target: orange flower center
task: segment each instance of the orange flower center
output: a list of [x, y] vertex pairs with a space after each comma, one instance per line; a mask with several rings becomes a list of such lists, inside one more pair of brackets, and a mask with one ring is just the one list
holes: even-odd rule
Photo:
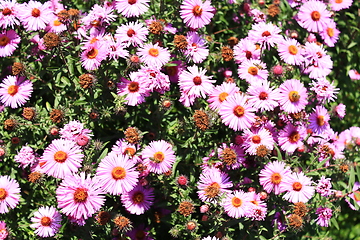
[[219, 94], [219, 101], [222, 102], [224, 101], [229, 94], [226, 92], [221, 92], [223, 93]]
[[137, 192], [132, 196], [132, 200], [135, 204], [139, 204], [143, 202], [144, 200], [144, 194], [141, 192]]
[[155, 48], [150, 48], [148, 53], [150, 53], [148, 54], [154, 57], [157, 57], [159, 54], [159, 50]]
[[258, 71], [258, 68], [252, 66], [248, 68], [248, 73], [252, 75], [257, 75]]
[[193, 8], [192, 12], [194, 15], [194, 16], [198, 17], [202, 15], [202, 8], [198, 5], [197, 5]]
[[220, 185], [216, 182], [214, 182], [212, 183], [204, 189], [205, 195], [209, 197], [210, 198], [214, 198], [219, 195], [220, 189]]
[[135, 155], [136, 150], [134, 148], [128, 147], [124, 150], [124, 154], [131, 156], [131, 157]]
[[11, 9], [7, 8], [5, 8], [2, 10], [2, 14], [5, 16], [10, 15], [12, 13]]
[[32, 16], [35, 17], [39, 17], [41, 12], [40, 11], [39, 9], [35, 8], [34, 8], [31, 13]]
[[59, 26], [63, 24], [57, 19], [56, 20], [55, 19], [53, 23], [54, 25], [55, 26]]
[[316, 120], [316, 121], [319, 126], [323, 126], [325, 123], [324, 116], [318, 116]]
[[127, 32], [128, 37], [132, 37], [135, 33], [136, 32], [132, 29], [129, 29]]
[[8, 94], [12, 96], [14, 96], [18, 91], [18, 89], [19, 87], [15, 85], [10, 85], [12, 86], [9, 86], [8, 90]]
[[238, 117], [242, 117], [245, 113], [245, 109], [241, 106], [237, 105], [239, 106], [236, 106], [233, 110], [234, 115]]
[[57, 151], [54, 155], [54, 160], [57, 162], [62, 163], [66, 161], [67, 157], [67, 153], [66, 153], [63, 151]]
[[335, 0], [336, 3], [339, 4], [343, 2], [343, 0]]
[[273, 184], [277, 184], [276, 185], [280, 183], [282, 179], [281, 175], [278, 173], [273, 173], [271, 176], [271, 180], [270, 180]]
[[293, 185], [293, 190], [296, 191], [300, 191], [302, 188], [302, 184], [299, 182], [294, 182]]
[[289, 137], [290, 138], [288, 138], [291, 143], [296, 143], [298, 142], [300, 138], [300, 133], [299, 135], [298, 131], [295, 131], [291, 133]]
[[261, 140], [260, 136], [256, 135], [252, 137], [252, 141], [254, 144], [258, 144], [262, 141]]
[[242, 204], [242, 200], [241, 199], [237, 197], [233, 197], [231, 201], [232, 201], [232, 205], [237, 208], [241, 206]]
[[261, 92], [259, 95], [259, 99], [262, 100], [266, 100], [268, 96], [269, 95], [265, 92]]
[[269, 31], [266, 31], [262, 33], [262, 37], [267, 37], [271, 35]]
[[87, 189], [83, 188], [78, 188], [75, 190], [74, 197], [74, 201], [77, 203], [82, 203], [86, 201], [88, 196]]
[[298, 48], [294, 45], [290, 45], [288, 48], [289, 53], [293, 55], [296, 55], [298, 52]]
[[124, 179], [126, 176], [126, 170], [122, 167], [121, 167], [117, 166], [119, 167], [114, 167], [111, 173], [112, 173], [112, 175], [113, 179], [118, 180]]
[[129, 92], [132, 92], [133, 93], [138, 91], [139, 89], [139, 83], [137, 82], [131, 82], [130, 84], [129, 82], [128, 88]]
[[3, 36], [1, 37], [0, 38], [0, 46], [6, 46], [10, 41], [10, 40], [7, 36]]
[[202, 79], [198, 76], [197, 76], [193, 78], [193, 83], [196, 85], [201, 85], [202, 81]]
[[299, 101], [300, 97], [299, 93], [296, 91], [290, 91], [289, 95], [289, 99], [291, 102], [295, 102]]
[[87, 57], [90, 59], [92, 59], [96, 58], [96, 57], [98, 54], [98, 50], [94, 48], [92, 49], [87, 53]]
[[3, 188], [0, 188], [0, 199], [1, 201], [5, 199], [8, 195], [7, 191]]
[[165, 155], [163, 154], [164, 153], [159, 151], [157, 152], [153, 155], [153, 161], [156, 163], [160, 163], [165, 159]]
[[332, 28], [327, 28], [327, 30], [326, 30], [329, 37], [333, 37], [334, 35], [334, 29]]
[[318, 21], [320, 19], [321, 15], [318, 11], [314, 11], [311, 13], [311, 17], [313, 21]]
[[46, 216], [45, 216], [41, 218], [40, 222], [42, 226], [50, 226], [52, 221], [50, 220], [52, 219]]

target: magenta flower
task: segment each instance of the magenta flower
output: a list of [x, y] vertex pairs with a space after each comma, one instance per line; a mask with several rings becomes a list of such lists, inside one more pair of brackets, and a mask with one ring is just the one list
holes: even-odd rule
[[4, 221], [0, 221], [0, 240], [6, 240], [8, 235], [9, 235], [9, 232], [6, 226], [6, 223]]
[[0, 99], [4, 106], [9, 106], [12, 108], [17, 108], [25, 104], [27, 100], [29, 100], [33, 90], [33, 85], [31, 81], [27, 80], [23, 77], [7, 76], [0, 85]]
[[180, 6], [180, 16], [188, 27], [195, 29], [201, 28], [210, 23], [211, 20], [214, 15], [215, 8], [211, 6], [211, 1], [207, 0], [204, 2], [201, 0], [184, 0], [182, 4]]
[[263, 187], [266, 192], [269, 193], [273, 191], [277, 195], [285, 191], [284, 184], [284, 179], [288, 177], [291, 173], [291, 172], [289, 167], [285, 167], [285, 163], [283, 162], [276, 161], [274, 162], [270, 162], [265, 165], [264, 169], [261, 170], [259, 175], [260, 177], [259, 179], [260, 183]]
[[61, 219], [62, 221], [61, 215], [56, 209], [55, 207], [51, 206], [50, 207], [46, 206], [47, 207], [41, 207], [34, 213], [34, 217], [31, 218], [31, 221], [34, 223], [30, 225], [31, 228], [35, 228], [35, 234], [36, 234], [41, 237], [53, 237], [57, 233], [61, 226]]
[[324, 41], [326, 45], [330, 47], [334, 47], [336, 42], [338, 41], [340, 32], [336, 27], [336, 24], [334, 20], [330, 19], [327, 26], [325, 27], [323, 31], [319, 32], [321, 37]]
[[287, 152], [288, 153], [292, 153], [298, 148], [302, 146], [303, 144], [302, 140], [306, 137], [307, 133], [306, 129], [305, 127], [300, 125], [296, 126], [292, 125], [294, 124], [288, 123], [283, 130], [282, 129], [279, 133], [278, 141], [280, 146], [282, 150]]
[[149, 188], [145, 188], [140, 185], [137, 185], [134, 189], [121, 195], [121, 201], [124, 206], [128, 212], [129, 211], [132, 214], [140, 215], [142, 214], [149, 209], [153, 203], [154, 199], [154, 196], [153, 189]]
[[2, 31], [0, 34], [0, 57], [4, 57], [11, 56], [18, 46], [18, 43], [19, 45], [21, 39], [17, 33], [13, 30], [12, 29], [7, 31]]
[[316, 106], [313, 113], [310, 114], [309, 119], [309, 127], [314, 133], [319, 134], [325, 131], [330, 128], [330, 124], [329, 123], [330, 117], [326, 108], [322, 106]]
[[122, 14], [124, 16], [128, 18], [133, 17], [138, 17], [147, 11], [149, 7], [149, 0], [116, 0], [115, 6], [118, 12]]
[[132, 190], [136, 185], [138, 181], [139, 172], [136, 171], [134, 167], [137, 162], [130, 161], [128, 155], [118, 155], [114, 153], [108, 155], [103, 159], [101, 161], [96, 171], [96, 180], [101, 184], [103, 189], [107, 192], [114, 195], [119, 195]]
[[138, 73], [134, 72], [129, 75], [131, 76], [130, 77], [135, 80], [130, 81], [125, 78], [121, 78], [121, 83], [120, 81], [117, 85], [118, 91], [117, 89], [117, 94], [121, 96], [125, 96], [126, 104], [131, 106], [135, 106], [144, 102], [145, 102], [145, 97], [149, 96], [149, 91], [148, 91], [144, 82], [136, 80], [137, 78], [138, 80]]
[[60, 129], [59, 133], [61, 138], [68, 140], [72, 140], [74, 141], [80, 136], [85, 136], [89, 138], [91, 138], [92, 134], [92, 131], [88, 129], [84, 128], [84, 124], [77, 120], [74, 120], [64, 125], [64, 127]]
[[52, 2], [48, 1], [43, 4], [39, 2], [31, 0], [27, 3], [23, 3], [20, 7], [18, 12], [18, 16], [23, 24], [27, 31], [35, 31], [40, 30], [45, 28], [49, 22], [53, 14], [53, 10], [51, 8], [51, 3]]
[[20, 188], [18, 182], [14, 179], [9, 178], [11, 177], [4, 175], [6, 176], [0, 176], [0, 212], [1, 214], [9, 212], [9, 208], [12, 209], [16, 207], [19, 203], [20, 195]]
[[319, 180], [316, 188], [316, 192], [318, 192], [321, 196], [326, 197], [330, 196], [333, 192], [331, 189], [332, 185], [331, 183], [331, 179], [329, 178], [325, 178], [323, 175]]
[[301, 26], [311, 32], [318, 32], [323, 31], [323, 30], [327, 25], [330, 19], [331, 14], [326, 8], [326, 4], [320, 1], [314, 0], [309, 0], [311, 1], [304, 2], [302, 6], [300, 7], [299, 12], [297, 15], [297, 20], [300, 26]]
[[260, 48], [258, 48], [253, 40], [249, 40], [248, 38], [243, 38], [245, 39], [241, 39], [239, 43], [236, 45], [235, 45], [233, 50], [234, 52], [234, 59], [239, 63], [241, 63], [246, 60], [252, 60], [250, 59], [259, 60], [260, 58]]
[[250, 84], [257, 84], [259, 85], [262, 81], [267, 80], [268, 75], [268, 71], [266, 69], [266, 65], [260, 60], [256, 60], [250, 59], [252, 60], [245, 60], [239, 65], [238, 70], [238, 74], [240, 78], [244, 79]]
[[327, 53], [326, 55], [326, 51], [323, 47], [323, 45], [319, 46], [314, 42], [309, 42], [305, 43], [305, 53], [304, 51], [305, 62], [306, 68], [304, 69], [304, 73], [309, 74], [309, 77], [312, 78], [316, 79], [325, 77], [330, 73], [333, 66], [333, 63], [330, 56]]
[[332, 216], [332, 210], [330, 208], [324, 207], [319, 207], [316, 211], [316, 213], [318, 216], [316, 220], [316, 223], [322, 227], [327, 227], [329, 226], [329, 222]]
[[154, 44], [150, 43], [146, 44], [142, 47], [143, 48], [138, 49], [138, 54], [140, 57], [141, 61], [145, 63], [146, 65], [150, 67], [154, 67], [159, 69], [167, 63], [170, 59], [170, 55], [169, 51], [165, 48], [159, 46], [158, 43]]
[[176, 158], [174, 150], [172, 149], [172, 145], [167, 142], [163, 140], [158, 140], [160, 141], [154, 141], [150, 142], [148, 146], [146, 146], [142, 152], [142, 157], [147, 168], [150, 172], [155, 172], [153, 173], [161, 174], [171, 170], [172, 164], [175, 162]]
[[240, 90], [236, 85], [235, 83], [231, 83], [223, 82], [221, 85], [217, 86], [214, 88], [213, 89], [209, 95], [208, 103], [210, 103], [209, 106], [213, 111], [219, 110], [222, 104], [226, 99], [227, 97], [236, 93], [240, 91]]
[[244, 149], [241, 147], [232, 143], [229, 144], [229, 147], [226, 143], [222, 143], [222, 146], [218, 148], [217, 153], [218, 151], [218, 157], [222, 162], [224, 169], [239, 169], [241, 165], [245, 160], [245, 158]]
[[228, 194], [226, 198], [223, 200], [222, 204], [227, 215], [233, 218], [240, 218], [246, 216], [249, 212], [252, 206], [250, 205], [252, 205], [250, 201], [252, 200], [249, 194], [248, 194], [241, 190], [238, 190]]
[[148, 29], [145, 27], [143, 23], [135, 22], [129, 22], [119, 26], [116, 31], [115, 38], [119, 41], [125, 43], [125, 46], [129, 46], [132, 45], [136, 47], [137, 46], [142, 46], [143, 44], [146, 40], [149, 33]]
[[85, 69], [89, 71], [98, 69], [100, 66], [102, 61], [106, 59], [109, 51], [106, 44], [100, 41], [98, 41], [93, 44], [89, 45], [81, 54], [81, 61], [82, 65]]
[[244, 130], [244, 140], [243, 149], [244, 147], [246, 153], [250, 155], [256, 155], [257, 149], [260, 146], [264, 146], [268, 149], [266, 150], [272, 151], [274, 147], [274, 140], [271, 133], [267, 129], [263, 128], [259, 128], [257, 129], [252, 131], [248, 129]]
[[307, 97], [308, 97], [306, 88], [304, 86], [299, 80], [294, 79], [290, 79], [281, 84], [278, 90], [279, 90], [279, 96], [278, 100], [282, 110], [283, 110], [289, 113], [295, 113], [299, 112], [304, 109], [307, 104], [308, 104]]
[[301, 173], [293, 173], [287, 177], [284, 181], [284, 189], [288, 192], [282, 197], [285, 199], [293, 203], [300, 202], [306, 203], [314, 195], [315, 189], [313, 186], [311, 186], [313, 182], [312, 182], [311, 178], [305, 176], [303, 172], [299, 172]]
[[191, 59], [194, 63], [201, 63], [207, 58], [209, 54], [209, 50], [206, 46], [207, 43], [204, 38], [200, 36], [197, 32], [189, 31], [191, 32], [188, 32], [186, 37], [188, 44], [186, 49], [184, 52], [187, 58]]
[[334, 85], [335, 84], [330, 82], [325, 78], [320, 78], [316, 80], [313, 80], [310, 85], [313, 86], [309, 89], [316, 93], [316, 97], [317, 101], [323, 104], [327, 102], [333, 101], [337, 98], [336, 94], [337, 95], [340, 89], [335, 87]]
[[270, 82], [268, 81], [262, 81], [259, 83], [250, 85], [247, 91], [248, 95], [249, 93], [248, 100], [249, 104], [253, 105], [253, 107], [261, 111], [271, 111], [276, 107], [278, 106], [278, 102], [277, 100], [279, 97], [279, 93], [277, 89], [275, 91], [272, 86], [271, 88], [270, 86]]
[[18, 1], [13, 0], [10, 0], [6, 1], [0, 1], [0, 9], [3, 11], [0, 11], [0, 28], [4, 29], [9, 28], [7, 27], [13, 28], [20, 23], [18, 19], [17, 20], [18, 15], [18, 11], [20, 4], [16, 2]]
[[300, 65], [304, 62], [304, 58], [302, 54], [303, 50], [301, 46], [297, 41], [296, 39], [290, 39], [286, 38], [285, 40], [279, 42], [278, 45], [278, 50], [280, 58], [286, 63], [293, 65]]
[[14, 160], [19, 163], [20, 163], [20, 165], [23, 169], [28, 166], [32, 167], [35, 163], [36, 165], [36, 158], [34, 150], [31, 147], [27, 146], [23, 146], [20, 150], [16, 156], [15, 154]]
[[84, 156], [80, 148], [74, 141], [62, 139], [55, 139], [44, 151], [43, 155], [40, 159], [40, 165], [44, 173], [45, 173], [56, 178], [64, 178], [68, 175], [70, 175], [78, 171], [78, 167], [79, 169]]
[[78, 175], [69, 175], [64, 179], [59, 186], [56, 191], [58, 206], [62, 213], [69, 217], [73, 218], [77, 220], [85, 220], [90, 217], [101, 208], [105, 201], [105, 197], [102, 189], [102, 185], [90, 178], [90, 175], [86, 175], [83, 171]]

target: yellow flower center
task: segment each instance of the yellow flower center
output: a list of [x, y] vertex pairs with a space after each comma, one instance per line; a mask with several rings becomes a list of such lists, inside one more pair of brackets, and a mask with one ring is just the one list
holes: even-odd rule
[[57, 162], [62, 163], [66, 161], [67, 157], [67, 153], [66, 153], [63, 151], [57, 151], [54, 155], [54, 160]]
[[113, 179], [118, 180], [124, 179], [126, 176], [126, 170], [122, 167], [121, 167], [117, 166], [119, 167], [114, 167], [111, 173], [112, 173], [112, 175]]

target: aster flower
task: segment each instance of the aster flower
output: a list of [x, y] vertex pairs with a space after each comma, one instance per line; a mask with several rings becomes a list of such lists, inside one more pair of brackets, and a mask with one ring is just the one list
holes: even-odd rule
[[306, 42], [305, 45], [304, 58], [305, 56], [305, 64], [306, 68], [304, 69], [304, 73], [309, 74], [309, 77], [312, 78], [316, 79], [325, 77], [330, 73], [333, 66], [333, 63], [330, 56], [328, 55], [323, 47], [323, 45], [319, 46], [314, 42]]
[[278, 45], [278, 50], [280, 58], [286, 63], [293, 65], [300, 65], [304, 62], [304, 58], [302, 54], [303, 50], [301, 46], [296, 39], [291, 39], [287, 38], [284, 40], [279, 42]]
[[126, 96], [125, 99], [127, 101], [126, 104], [131, 106], [135, 106], [144, 102], [145, 102], [145, 97], [149, 96], [149, 91], [148, 91], [144, 82], [135, 80], [139, 78], [137, 78], [138, 73], [134, 72], [130, 74], [130, 78], [135, 79], [131, 81], [125, 78], [121, 78], [121, 83], [120, 81], [117, 85], [117, 89], [118, 87], [117, 94], [120, 96]]
[[336, 42], [338, 41], [340, 32], [336, 27], [336, 24], [334, 20], [330, 19], [326, 27], [325, 26], [323, 31], [320, 31], [320, 35], [324, 41], [325, 44], [330, 47], [334, 47]]
[[143, 62], [150, 67], [160, 68], [167, 63], [170, 59], [170, 55], [169, 51], [165, 48], [159, 46], [157, 42], [154, 46], [154, 44], [150, 43], [146, 44], [142, 47], [143, 48], [138, 49], [138, 55], [139, 55], [142, 62]]
[[25, 27], [27, 31], [35, 31], [40, 30], [45, 28], [49, 22], [51, 17], [52, 17], [53, 11], [51, 8], [51, 3], [52, 2], [48, 1], [43, 4], [39, 2], [31, 0], [29, 2], [25, 3], [22, 4], [19, 8], [18, 12], [18, 16], [20, 20]]
[[33, 223], [29, 226], [32, 228], [36, 228], [35, 233], [36, 234], [40, 237], [53, 237], [59, 230], [61, 226], [61, 214], [52, 206], [48, 207], [48, 206], [44, 207], [41, 207], [34, 213], [34, 217], [30, 218]]
[[258, 84], [253, 84], [249, 86], [247, 91], [249, 104], [253, 105], [253, 107], [261, 111], [272, 111], [274, 108], [278, 106], [278, 104], [277, 100], [279, 96], [278, 90], [274, 90], [273, 87], [270, 87], [270, 82], [266, 80], [262, 81]]
[[208, 236], [201, 239], [202, 240], [219, 240], [219, 238], [218, 238], [214, 236], [215, 237]]
[[350, 70], [349, 70], [348, 74], [350, 78], [350, 79], [354, 81], [355, 80], [360, 80], [360, 74], [357, 70], [353, 69], [352, 69]]
[[239, 218], [243, 217], [247, 215], [251, 207], [251, 203], [250, 201], [252, 200], [249, 194], [246, 193], [241, 190], [238, 190], [228, 194], [226, 198], [222, 201], [222, 204], [227, 215], [233, 218]]
[[304, 86], [299, 80], [294, 79], [290, 79], [281, 84], [278, 90], [279, 90], [279, 96], [278, 100], [282, 110], [283, 110], [289, 113], [295, 113], [299, 112], [304, 109], [307, 104], [308, 104], [307, 97], [308, 97], [306, 88]]
[[9, 212], [9, 208], [12, 209], [16, 207], [19, 203], [20, 195], [20, 188], [18, 182], [14, 179], [9, 178], [11, 177], [4, 175], [6, 176], [0, 176], [0, 214], [6, 213]]
[[300, 7], [299, 12], [297, 15], [297, 21], [299, 25], [311, 32], [318, 32], [323, 31], [323, 30], [327, 25], [330, 19], [331, 14], [326, 8], [326, 4], [320, 1], [315, 0], [311, 0], [306, 2]]
[[34, 150], [31, 147], [27, 146], [22, 146], [22, 147], [18, 153], [14, 158], [15, 161], [18, 162], [23, 169], [28, 166], [30, 166], [30, 167], [36, 163], [36, 159]]
[[266, 147], [268, 151], [272, 151], [274, 147], [274, 140], [270, 132], [266, 129], [262, 127], [252, 131], [248, 129], [244, 130], [244, 140], [243, 149], [244, 147], [246, 153], [250, 155], [256, 155], [257, 151], [257, 148], [262, 145]]
[[115, 6], [118, 12], [120, 13], [124, 16], [128, 18], [133, 17], [138, 17], [147, 11], [149, 7], [149, 0], [116, 0]]
[[128, 211], [132, 214], [140, 215], [142, 214], [149, 209], [153, 203], [154, 199], [154, 196], [153, 189], [149, 188], [145, 188], [141, 185], [137, 185], [134, 189], [121, 195], [121, 199], [122, 203], [126, 209]]
[[206, 46], [206, 41], [196, 32], [191, 31], [187, 33], [186, 39], [188, 44], [186, 49], [184, 52], [187, 58], [191, 59], [194, 63], [201, 63], [207, 58], [209, 54], [209, 50]]
[[316, 187], [316, 192], [318, 192], [321, 196], [326, 197], [330, 196], [331, 195], [333, 191], [331, 189], [332, 185], [331, 183], [331, 179], [329, 178], [325, 178], [325, 176], [321, 176], [321, 180], [320, 178]]
[[207, 0], [204, 2], [201, 0], [184, 0], [180, 6], [180, 16], [188, 27], [195, 29], [201, 28], [210, 23], [211, 20], [214, 15], [215, 8], [211, 6], [211, 1]]
[[285, 191], [284, 186], [284, 179], [288, 177], [291, 172], [289, 167], [285, 167], [285, 162], [276, 161], [274, 162], [270, 162], [265, 165], [264, 169], [261, 170], [259, 175], [260, 177], [259, 179], [260, 183], [263, 187], [266, 192], [269, 193], [273, 191], [277, 195]]
[[159, 94], [164, 94], [165, 92], [170, 90], [170, 81], [168, 76], [160, 71], [160, 69], [155, 67], [143, 67], [137, 71], [136, 74], [134, 73], [130, 75], [130, 77], [133, 81], [137, 81], [142, 83], [149, 93], [155, 91], [161, 93]]
[[265, 80], [267, 80], [268, 75], [268, 71], [266, 69], [266, 65], [260, 60], [256, 60], [250, 59], [252, 60], [246, 60], [244, 61], [239, 65], [238, 72], [239, 77], [246, 80], [249, 84], [258, 84]]
[[343, 104], [341, 103], [335, 106], [334, 107], [332, 111], [334, 115], [340, 118], [341, 119], [343, 119], [346, 114], [346, 106]]
[[260, 52], [261, 54], [260, 48], [256, 45], [254, 41], [249, 39], [250, 38], [243, 38], [245, 39], [241, 39], [238, 44], [235, 45], [233, 50], [234, 52], [234, 59], [239, 63], [240, 63], [246, 60], [252, 60], [250, 59], [259, 60], [260, 58]]
[[221, 106], [219, 113], [223, 123], [227, 126], [236, 131], [243, 130], [252, 126], [250, 125], [255, 122], [255, 114], [253, 113], [255, 110], [247, 101], [247, 97], [241, 94], [237, 93], [227, 97]]
[[235, 83], [231, 83], [223, 82], [221, 85], [217, 86], [214, 88], [213, 89], [209, 95], [209, 99], [207, 100], [209, 104], [210, 109], [214, 110], [215, 111], [219, 110], [222, 104], [226, 99], [227, 97], [236, 93], [240, 91], [240, 90], [236, 85]]
[[340, 11], [340, 10], [349, 8], [352, 5], [353, 1], [354, 0], [329, 0], [329, 2], [330, 6], [333, 11]]
[[284, 38], [279, 34], [281, 33], [281, 29], [275, 25], [271, 23], [259, 22], [261, 23], [257, 23], [252, 26], [252, 30], [249, 31], [248, 36], [249, 40], [251, 40], [255, 43], [259, 43], [268, 49], [271, 47], [273, 47]]
[[172, 165], [175, 161], [175, 159], [176, 159], [174, 150], [172, 148], [171, 144], [163, 140], [158, 140], [160, 141], [151, 141], [148, 146], [146, 146], [142, 152], [142, 158], [144, 159], [144, 163], [149, 171], [154, 173], [161, 174], [171, 170]]
[[107, 45], [101, 42], [97, 41], [81, 53], [81, 62], [83, 67], [88, 71], [95, 70], [101, 65], [101, 61], [105, 60], [106, 59], [108, 54], [108, 50]]
[[285, 199], [293, 203], [300, 202], [306, 203], [314, 195], [315, 189], [312, 185], [312, 181], [310, 177], [305, 176], [303, 172], [299, 172], [301, 173], [293, 173], [287, 177], [284, 181], [284, 189], [288, 192], [282, 197]]
[[11, 76], [7, 76], [0, 85], [0, 99], [4, 106], [9, 106], [12, 108], [16, 108], [21, 106], [25, 104], [27, 100], [29, 100], [30, 97], [33, 90], [33, 85], [31, 81], [25, 79], [25, 77]]
[[49, 21], [48, 27], [47, 25], [45, 32], [46, 31], [51, 31], [49, 32], [59, 33], [63, 32], [67, 30], [67, 26], [55, 15], [53, 15]]
[[334, 85], [325, 78], [320, 78], [316, 80], [313, 80], [310, 85], [313, 86], [309, 89], [316, 93], [316, 100], [323, 104], [327, 102], [333, 101], [337, 98], [336, 94], [337, 95], [340, 89], [335, 87]]
[[218, 199], [224, 195], [230, 193], [230, 190], [227, 190], [233, 186], [233, 184], [230, 180], [228, 175], [225, 173], [215, 168], [209, 168], [205, 171], [203, 171], [197, 184], [198, 191], [197, 192], [199, 197], [201, 201], [206, 202], [217, 203]]
[[283, 130], [280, 131], [278, 140], [279, 144], [281, 147], [281, 149], [289, 153], [293, 153], [297, 148], [302, 146], [303, 145], [302, 141], [306, 136], [307, 132], [305, 127], [300, 125], [296, 126], [292, 125], [294, 124], [288, 123]]
[[244, 150], [243, 148], [232, 143], [229, 146], [225, 143], [224, 142], [220, 148], [218, 148], [218, 157], [222, 162], [223, 165], [225, 169], [236, 169], [240, 168], [241, 164], [245, 161], [245, 157]]
[[13, 28], [20, 23], [18, 19], [17, 18], [18, 13], [18, 9], [20, 5], [16, 0], [2, 0], [4, 1], [0, 1], [0, 9], [3, 11], [0, 11], [0, 28], [5, 29], [9, 27]]
[[[351, 193], [347, 196], [350, 198], [360, 206], [360, 193], [359, 188], [360, 190], [360, 184], [359, 182], [355, 182]], [[352, 204], [348, 198], [345, 198], [345, 200], [349, 205], [349, 207], [353, 210], [357, 210], [357, 208]]]
[[309, 119], [309, 127], [314, 133], [319, 134], [326, 130], [330, 127], [329, 123], [330, 117], [326, 108], [322, 106], [316, 106], [313, 113], [310, 114]]
[[108, 155], [103, 159], [102, 159], [96, 171], [96, 179], [103, 187], [104, 191], [114, 195], [119, 195], [132, 190], [137, 185], [138, 181], [139, 172], [136, 171], [134, 167], [137, 162], [129, 161], [128, 155], [118, 155], [113, 153]]
[[119, 139], [112, 147], [111, 153], [114, 153], [120, 155], [126, 155], [128, 156], [130, 160], [134, 161], [135, 163], [141, 161], [140, 157], [136, 155], [136, 153], [139, 149], [139, 148], [138, 144], [135, 144], [129, 143], [124, 139]]
[[125, 49], [125, 44], [121, 42], [118, 40], [114, 41], [114, 40], [112, 37], [111, 40], [109, 40], [106, 42], [108, 47], [108, 55], [110, 59], [112, 59], [116, 60], [120, 57], [121, 58], [128, 59], [126, 58], [130, 55], [129, 54], [128, 50]]
[[2, 31], [0, 34], [0, 57], [4, 57], [11, 56], [18, 46], [21, 40], [19, 36], [13, 29], [6, 31]]
[[93, 27], [97, 28], [102, 27], [108, 25], [116, 19], [117, 15], [113, 14], [113, 9], [105, 6], [103, 7], [97, 4], [94, 4], [88, 14], [82, 18], [82, 20], [83, 24], [87, 27]]
[[0, 239], [2, 240], [6, 240], [8, 235], [9, 235], [9, 232], [6, 226], [6, 223], [4, 221], [0, 221]]
[[88, 129], [84, 128], [84, 124], [77, 120], [74, 120], [64, 125], [64, 127], [60, 129], [59, 133], [60, 137], [67, 140], [71, 140], [75, 141], [79, 136], [85, 136], [89, 138], [91, 138], [92, 134], [92, 131]]
[[327, 227], [329, 226], [329, 222], [332, 216], [332, 210], [330, 208], [324, 207], [319, 207], [318, 209], [317, 207], [316, 213], [318, 216], [316, 220], [316, 223], [322, 227]]
[[148, 30], [142, 23], [138, 22], [129, 22], [119, 26], [116, 31], [115, 38], [119, 41], [124, 43], [127, 47], [131, 45], [135, 46], [142, 46], [144, 42], [147, 38], [148, 33], [149, 34]]
[[56, 178], [64, 178], [68, 175], [70, 175], [78, 171], [78, 167], [79, 169], [84, 156], [80, 148], [74, 141], [62, 139], [55, 139], [44, 151], [43, 155], [40, 159], [40, 165], [44, 173], [45, 173]]

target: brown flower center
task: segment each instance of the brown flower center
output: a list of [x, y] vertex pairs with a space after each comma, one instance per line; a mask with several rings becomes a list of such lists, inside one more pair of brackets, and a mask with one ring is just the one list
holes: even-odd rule
[[45, 216], [41, 218], [40, 222], [42, 226], [50, 226], [52, 221], [50, 220], [52, 219], [46, 216]]
[[261, 92], [259, 95], [259, 99], [262, 100], [266, 100], [268, 98], [268, 94], [265, 92]]
[[135, 204], [139, 204], [143, 202], [144, 200], [144, 194], [141, 192], [137, 192], [132, 196], [132, 200]]
[[67, 153], [66, 153], [63, 151], [57, 151], [54, 155], [54, 160], [57, 162], [62, 163], [66, 161], [67, 157]]
[[32, 16], [35, 17], [39, 17], [41, 12], [40, 11], [39, 9], [35, 8], [34, 8], [31, 13]]
[[294, 45], [290, 45], [288, 48], [289, 53], [292, 55], [296, 55], [298, 52], [298, 48]]
[[8, 195], [7, 191], [3, 188], [0, 188], [0, 199], [1, 201], [5, 199]]
[[293, 190], [296, 191], [300, 191], [302, 188], [302, 184], [299, 182], [294, 182], [293, 185]]
[[246, 58], [249, 59], [252, 57], [252, 52], [250, 51], [246, 51], [245, 54]]
[[325, 123], [324, 116], [321, 115], [317, 117], [316, 121], [319, 126], [323, 126]]
[[297, 143], [299, 141], [300, 137], [300, 135], [298, 131], [293, 131], [288, 138], [291, 143]]
[[98, 54], [98, 50], [94, 48], [93, 48], [87, 53], [87, 57], [90, 59], [92, 59], [96, 58], [96, 57]]
[[128, 37], [132, 37], [135, 33], [136, 32], [132, 29], [129, 29], [127, 32]]
[[227, 92], [223, 92], [219, 94], [219, 98], [218, 98], [220, 102], [223, 102], [229, 94]]
[[6, 46], [10, 41], [10, 40], [7, 36], [3, 36], [1, 37], [0, 38], [0, 46]]
[[269, 31], [266, 31], [262, 33], [262, 37], [267, 37], [271, 35]]
[[83, 188], [78, 188], [75, 190], [74, 197], [74, 201], [77, 203], [82, 203], [86, 201], [88, 196], [87, 189]]
[[196, 85], [201, 85], [202, 81], [202, 79], [198, 76], [197, 76], [193, 78], [193, 83]]
[[118, 180], [124, 179], [126, 176], [126, 170], [122, 167], [121, 167], [117, 166], [119, 167], [114, 167], [111, 173], [112, 173], [112, 175], [113, 179]]
[[128, 86], [128, 88], [129, 92], [134, 93], [134, 92], [138, 92], [139, 88], [139, 83], [137, 82], [131, 82]]
[[318, 11], [314, 11], [311, 13], [311, 17], [313, 21], [318, 21], [320, 19], [321, 15]]
[[297, 91], [290, 91], [289, 95], [289, 99], [291, 102], [295, 102], [299, 101], [300, 97], [301, 97]]
[[241, 199], [237, 197], [233, 197], [231, 201], [233, 206], [237, 208], [241, 206], [242, 204], [242, 200]]
[[10, 85], [12, 86], [9, 86], [8, 90], [8, 94], [12, 96], [14, 96], [18, 91], [18, 89], [19, 87], [15, 85]]
[[138, 0], [128, 0], [128, 3], [131, 5], [135, 4], [137, 1]]
[[254, 144], [258, 144], [262, 141], [261, 140], [260, 136], [256, 135], [252, 137], [252, 141]]
[[202, 8], [198, 5], [197, 5], [193, 8], [192, 12], [194, 15], [194, 16], [198, 17], [202, 15]]
[[204, 189], [205, 195], [206, 196], [210, 198], [214, 198], [219, 195], [220, 189], [220, 185], [216, 182], [214, 182], [212, 183]]
[[153, 161], [156, 163], [161, 163], [165, 158], [165, 156], [163, 152], [160, 151], [156, 152], [153, 156]]
[[248, 73], [252, 75], [257, 75], [258, 73], [258, 68], [252, 66], [248, 68]]
[[281, 182], [282, 178], [280, 174], [278, 173], [273, 173], [271, 176], [271, 180], [270, 180], [273, 184], [277, 185]]
[[2, 13], [4, 16], [11, 15], [12, 12], [11, 9], [7, 8], [4, 8], [2, 11]]
[[154, 57], [157, 57], [159, 54], [159, 50], [155, 48], [150, 48], [148, 52], [149, 54], [150, 55]]
[[233, 110], [234, 115], [238, 117], [242, 117], [245, 113], [245, 109], [241, 106], [237, 105], [239, 106], [236, 106]]

